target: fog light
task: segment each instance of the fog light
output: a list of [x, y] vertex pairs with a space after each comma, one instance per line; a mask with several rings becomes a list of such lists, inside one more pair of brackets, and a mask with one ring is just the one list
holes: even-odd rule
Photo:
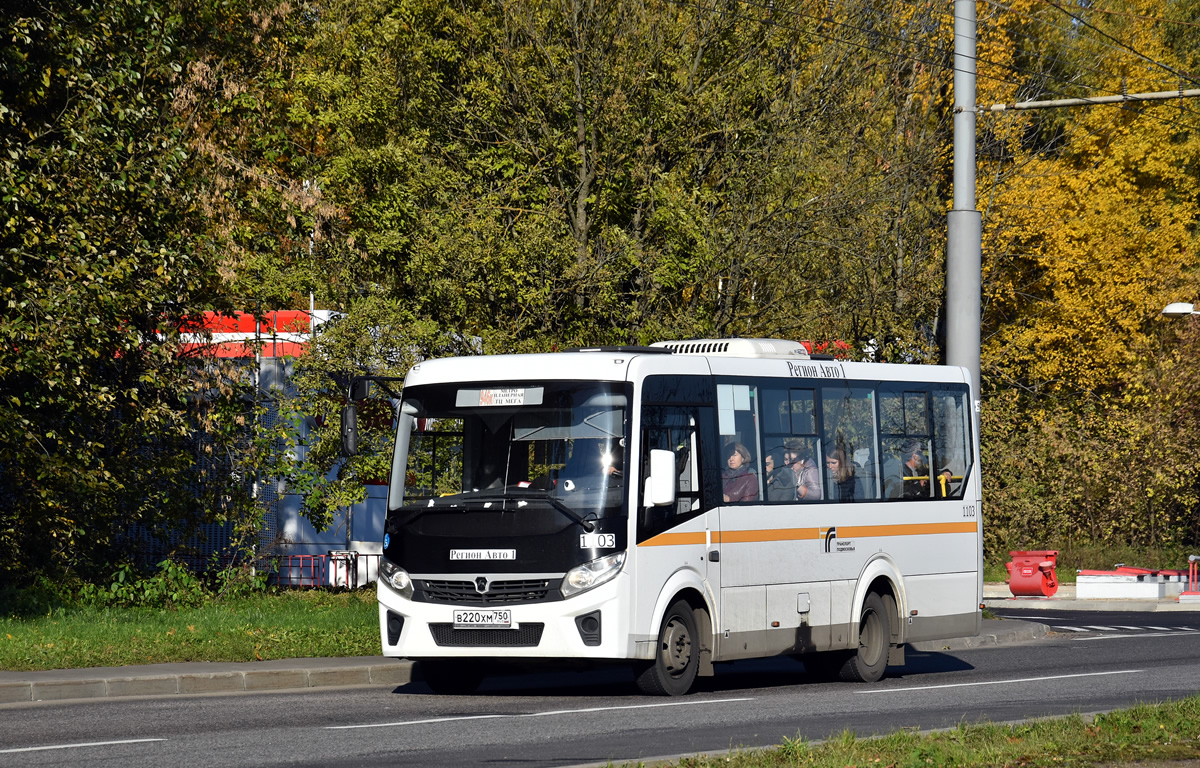
[[386, 615], [386, 623], [387, 639], [388, 645], [396, 645], [400, 637], [402, 631], [404, 620], [402, 616], [389, 610]]
[[593, 647], [601, 645], [601, 613], [598, 609], [575, 618], [577, 629], [585, 646]]

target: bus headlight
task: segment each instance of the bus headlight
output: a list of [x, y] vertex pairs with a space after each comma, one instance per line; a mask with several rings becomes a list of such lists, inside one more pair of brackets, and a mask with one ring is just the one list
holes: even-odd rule
[[626, 552], [620, 552], [597, 559], [576, 567], [567, 572], [562, 584], [561, 591], [564, 598], [589, 590], [614, 578], [620, 571], [626, 558]]
[[408, 573], [386, 559], [381, 558], [379, 569], [380, 576], [386, 584], [403, 597], [411, 599], [413, 594], [412, 580]]

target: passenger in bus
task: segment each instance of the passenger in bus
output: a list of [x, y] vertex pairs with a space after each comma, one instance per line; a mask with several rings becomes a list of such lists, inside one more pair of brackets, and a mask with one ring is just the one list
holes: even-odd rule
[[768, 501], [794, 501], [796, 497], [795, 474], [784, 462], [783, 453], [779, 448], [769, 452], [764, 458], [764, 466], [766, 482], [766, 497]]
[[820, 500], [821, 496], [819, 470], [815, 462], [810, 458], [804, 441], [798, 438], [790, 438], [785, 441], [784, 462], [791, 469], [795, 477], [796, 497], [801, 500]]
[[924, 441], [917, 439], [912, 439], [905, 442], [901, 449], [903, 480], [903, 497], [907, 499], [930, 497], [929, 486], [929, 468], [925, 456]]
[[840, 447], [835, 447], [826, 457], [825, 461], [828, 481], [826, 485], [830, 490], [830, 500], [840, 502], [853, 501], [855, 497], [856, 481], [853, 461], [848, 461], [845, 450]]
[[735, 442], [726, 446], [726, 465], [723, 471], [723, 494], [725, 502], [732, 502], [753, 501], [758, 499], [758, 484], [756, 476], [751, 467], [751, 457], [747, 448], [741, 443]]

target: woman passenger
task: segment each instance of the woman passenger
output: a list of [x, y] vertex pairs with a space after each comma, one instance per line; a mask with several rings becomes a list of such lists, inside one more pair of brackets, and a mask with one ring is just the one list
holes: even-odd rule
[[830, 501], [853, 501], [855, 496], [855, 485], [854, 464], [847, 460], [845, 449], [836, 446], [826, 457], [826, 468], [831, 482], [826, 485], [830, 488]]
[[732, 443], [726, 447], [726, 464], [723, 470], [723, 493], [725, 502], [732, 502], [753, 501], [758, 499], [758, 484], [756, 476], [750, 466], [751, 457], [747, 448], [742, 443]]

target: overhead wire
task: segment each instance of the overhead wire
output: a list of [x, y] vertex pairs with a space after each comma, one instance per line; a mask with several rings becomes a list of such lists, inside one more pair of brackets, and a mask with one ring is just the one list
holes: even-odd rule
[[[800, 17], [834, 25], [868, 35], [873, 35], [922, 49], [920, 44], [891, 34], [829, 19], [828, 16], [818, 16], [800, 11], [781, 9], [773, 4], [766, 4], [752, 0], [738, 0], [739, 5], [754, 7], [767, 12], [769, 18], [765, 19], [706, 6], [685, 0], [673, 0], [676, 5], [687, 6], [732, 18], [766, 24], [795, 33], [863, 50], [869, 50], [892, 58], [918, 62], [930, 66], [953, 71], [955, 67], [946, 65], [944, 61], [911, 55], [891, 50], [782, 23], [774, 17], [781, 13], [793, 17]], [[1156, 122], [1175, 128], [1184, 128], [1200, 132], [1200, 128], [1195, 123], [1178, 119], [1165, 119], [1151, 110], [1161, 104], [1152, 104], [1147, 107], [1138, 107], [1131, 104], [1108, 104], [1136, 116], [1143, 116]], [[1025, 76], [1043, 75], [1047, 73], [1032, 72], [1017, 66], [977, 58], [977, 63], [981, 61], [995, 67], [1003, 68]], [[1019, 87], [1022, 83], [988, 74], [977, 72], [975, 76]], [[1200, 113], [1185, 108], [1180, 105], [1177, 110], [1191, 117], [1200, 117]], [[1109, 94], [1117, 93], [1100, 87], [1084, 85], [1094, 90]], [[1055, 95], [1065, 95], [1060, 92], [1043, 86], [1043, 91]], [[947, 50], [938, 48], [924, 48], [945, 56]], [[1055, 75], [1049, 77], [1070, 85], [1074, 85]], [[909, 0], [894, 1], [914, 5]], [[1077, 124], [1067, 129], [1072, 134]], [[1084, 128], [1090, 133], [1096, 133], [1091, 129]]]
[[1064, 8], [1053, 0], [1041, 0], [1039, 1], [1057, 9], [1075, 21], [1089, 28], [1112, 41], [1122, 48], [1142, 59], [1172, 74], [1181, 79], [1200, 85], [1200, 81], [1190, 75], [1153, 59], [1137, 50], [1130, 45], [1116, 38], [1087, 21]]
[[[1057, 24], [1039, 15], [1033, 15], [1017, 9], [998, 0], [981, 0], [986, 4], [998, 8], [1036, 23], [1073, 36], [1076, 31], [1070, 27]], [[1097, 45], [1116, 51], [1125, 51], [1125, 49], [1104, 40], [1093, 40]], [[1103, 73], [1114, 79], [1119, 79], [1119, 75], [1097, 67], [1083, 67], [1090, 70]], [[1000, 25], [996, 25], [980, 20], [979, 25], [998, 29]], [[896, 0], [902, 3], [906, 0]]]
[[[1028, 14], [997, 2], [984, 1], [995, 7], [1002, 9], [1012, 14], [1061, 32], [1071, 33], [1069, 29], [1060, 26], [1039, 17]], [[1093, 63], [1087, 64], [1077, 61], [1065, 61], [1075, 69], [1102, 75], [1111, 81], [1119, 80], [1120, 76]], [[1031, 59], [1041, 59], [1045, 58], [1038, 52], [1022, 47], [1018, 41], [1014, 40], [1014, 55], [1018, 58], [1025, 56]], [[1005, 26], [986, 19], [977, 19], [977, 27], [985, 29], [994, 30], [1001, 34], [1007, 34]], [[1062, 62], [1065, 51], [1060, 50], [1048, 61], [1048, 68], [1052, 68]], [[1083, 82], [1072, 81], [1067, 84], [1079, 87], [1104, 91], [1102, 87], [1088, 84]]]
[[[868, 49], [890, 57], [917, 61], [932, 66], [953, 70], [953, 66], [947, 67], [944, 62], [945, 49], [922, 47], [911, 41], [874, 30], [867, 30], [852, 24], [836, 22], [840, 28], [851, 29], [864, 34], [875, 34], [877, 38], [884, 38], [894, 41], [899, 41], [905, 45], [914, 47], [921, 53], [933, 52], [942, 55], [933, 61], [923, 56], [912, 56], [896, 50], [883, 49], [877, 46], [866, 46], [856, 41], [842, 39], [818, 32], [784, 25], [773, 19], [767, 20], [757, 19], [757, 21], [770, 23], [813, 38], [823, 39], [832, 43], [852, 46], [861, 49]], [[1030, 77], [1049, 74], [1050, 79], [1057, 80], [1075, 88], [1085, 88], [1104, 93], [1107, 89], [1085, 83], [1067, 81], [1053, 73], [1035, 72], [1013, 65], [1001, 64], [980, 58], [976, 61], [999, 67]], [[1157, 115], [1150, 113], [1148, 109], [1135, 107], [1128, 104], [1116, 104], [1118, 108], [1140, 116], [1144, 115], [1158, 122], [1174, 127], [1185, 127], [1196, 130], [1196, 126], [1192, 123], [1180, 120], [1165, 120]], [[1107, 132], [1101, 127], [1092, 127], [1076, 122], [1063, 126], [1068, 139], [1081, 128], [1089, 134], [1096, 135]], [[1021, 85], [1005, 78], [999, 78], [986, 73], [976, 75], [992, 80], [1019, 86]], [[1044, 296], [1036, 296], [1031, 294], [1030, 297], [1043, 307], [1040, 312], [1050, 311]], [[1094, 259], [1078, 262], [1082, 265], [1098, 266], [1100, 261]], [[1098, 72], [1116, 78], [1109, 72], [1093, 67], [1085, 68], [1093, 72]], [[1110, 112], [1109, 123], [1110, 127], [1116, 122], [1118, 113]], [[741, 0], [743, 5], [764, 7], [750, 0]], [[1180, 111], [1194, 117], [1196, 113], [1183, 107], [1181, 102]], [[1003, 175], [1010, 175], [1026, 163], [1022, 162], [1019, 166], [1011, 168]], [[1166, 71], [1175, 72], [1169, 67], [1162, 66]], [[798, 16], [811, 16], [807, 14], [797, 13]], [[1148, 58], [1134, 50], [1143, 59]], [[901, 3], [908, 0], [896, 0]], [[1078, 68], [1079, 62], [1073, 62]], [[1043, 90], [1050, 90], [1043, 85]], [[1009, 119], [1016, 117], [1010, 114]], [[1046, 23], [1040, 19], [1038, 23]]]
[[[802, 35], [881, 54], [893, 58], [921, 63], [931, 67], [956, 71], [956, 66], [946, 64], [944, 60], [950, 53], [948, 49], [924, 46], [920, 43], [878, 30], [869, 30], [856, 25], [834, 20], [829, 15], [821, 16], [799, 10], [781, 8], [772, 2], [749, 0], [737, 0], [738, 5], [757, 8], [765, 12], [770, 18], [760, 18], [701, 4], [698, 0], [671, 0], [675, 4], [738, 19], [766, 24]], [[941, 59], [909, 54], [782, 23], [773, 17], [780, 14], [808, 19], [911, 46], [923, 53], [932, 52], [940, 55]], [[1027, 77], [1049, 76], [1067, 85], [1089, 88], [1107, 95], [1118, 95], [1119, 91], [1073, 83], [1050, 73], [1032, 71], [1013, 65], [976, 57], [977, 61]], [[1200, 132], [1200, 124], [1165, 119], [1154, 114], [1144, 107], [1136, 107], [1131, 104], [1110, 104], [1118, 109], [1138, 115], [1144, 115], [1157, 122], [1185, 127]], [[988, 73], [975, 72], [976, 77], [1020, 88], [1026, 84]], [[1075, 96], [1058, 90], [1043, 87], [1042, 92], [1058, 97]], [[1200, 120], [1200, 113], [1180, 106], [1180, 111]], [[907, 0], [893, 0], [917, 7], [924, 7]], [[947, 15], [943, 12], [932, 11], [936, 14]]]
[[[1068, 86], [1088, 88], [1106, 95], [1118, 95], [1122, 92], [1107, 88], [1068, 81], [1059, 76], [1043, 71], [1033, 71], [1011, 64], [996, 62], [977, 55], [975, 63], [983, 63], [1027, 77], [1043, 77], [1047, 76]], [[788, 30], [837, 43], [841, 42], [894, 57], [905, 58], [954, 71], [955, 67], [920, 57], [910, 57], [903, 54], [836, 38], [816, 32], [770, 22]], [[829, 21], [827, 17], [822, 17], [798, 11], [781, 9], [776, 6], [752, 0], [738, 0], [739, 4], [790, 15], [822, 21]], [[1200, 126], [1190, 122], [1183, 123], [1177, 120], [1167, 120], [1151, 113], [1144, 107], [1136, 107], [1131, 104], [1109, 104], [1120, 109], [1139, 115], [1144, 114], [1158, 122], [1180, 125], [1184, 125], [1190, 129], [1200, 131]], [[872, 34], [909, 45], [919, 47], [918, 43], [893, 35], [863, 28], [843, 22], [832, 22], [845, 28], [868, 34]], [[976, 77], [1014, 86], [1019, 88], [1025, 84], [987, 73], [980, 73], [976, 71]], [[1042, 86], [1042, 92], [1057, 97], [1078, 96]], [[926, 10], [926, 5], [910, 0], [892, 0], [896, 2]], [[1180, 105], [1179, 110], [1194, 118], [1200, 119], [1200, 113]], [[952, 17], [952, 13], [933, 10], [931, 14]], [[1105, 70], [1093, 69], [1116, 79], [1118, 77]], [[932, 48], [935, 52], [943, 54], [947, 53], [946, 49]], [[998, 25], [989, 25], [998, 30]], [[1105, 45], [1116, 50], [1115, 46]]]
[[1112, 15], [1151, 21], [1162, 23], [1173, 24], [1200, 28], [1200, 22], [1183, 21], [1185, 20], [1149, 16], [1116, 11], [1106, 10], [1092, 6], [1088, 10], [1093, 13], [1097, 13], [1107, 15]]
[[[1034, 71], [1015, 65], [993, 61], [983, 57], [977, 57], [976, 62], [1006, 69], [1031, 78], [1048, 77], [1073, 88], [1085, 88], [1106, 95], [1121, 95], [1122, 91], [1075, 81], [1070, 81], [1046, 71]], [[1021, 12], [995, 0], [983, 0], [989, 4], [1021, 16], [1025, 18], [1051, 27], [1059, 31], [1072, 32], [1069, 28], [1061, 26], [1047, 20]], [[1162, 123], [1164, 119], [1148, 112], [1146, 107], [1135, 107], [1130, 104], [1108, 104], [1138, 114], [1145, 114]], [[1120, 80], [1119, 76], [1108, 70], [1093, 66], [1082, 65], [1073, 61], [1074, 67], [1108, 76], [1111, 80]], [[975, 25], [1003, 32], [1003, 26], [984, 20], [977, 19]], [[1200, 112], [1185, 107], [1181, 104], [1177, 107], [1180, 112], [1194, 118], [1200, 119]], [[1060, 90], [1048, 88], [1043, 85], [1040, 92], [1059, 97], [1068, 96]], [[894, 2], [920, 8], [924, 4], [911, 0], [891, 0]], [[1102, 46], [1117, 51], [1124, 50], [1117, 46], [1101, 41], [1097, 41]], [[977, 77], [982, 77], [1012, 84], [1011, 82], [977, 73]], [[1200, 130], [1196, 123], [1181, 123], [1194, 130]], [[943, 16], [952, 16], [953, 12], [939, 11], [931, 12]], [[1057, 55], [1050, 63], [1055, 63], [1059, 60]], [[1172, 90], [1169, 86], [1161, 90]], [[1168, 121], [1176, 124], [1180, 121]]]
[[[849, 45], [867, 50], [867, 46], [852, 40], [846, 40], [817, 32], [782, 24], [775, 20], [753, 19], [760, 22], [769, 23], [806, 36], [819, 38], [831, 42]], [[1147, 109], [1134, 107], [1128, 104], [1115, 104], [1118, 108], [1139, 115], [1144, 115], [1158, 122], [1174, 126], [1186, 126], [1194, 130], [1198, 130], [1195, 125], [1177, 120], [1165, 120], [1153, 114], [1149, 113]], [[861, 27], [843, 22], [834, 22], [837, 26], [866, 34], [874, 34], [879, 37], [901, 42], [921, 50], [921, 46], [915, 43], [896, 36], [874, 30], [867, 30]], [[944, 63], [933, 61], [923, 57], [908, 56], [893, 50], [886, 50], [870, 45], [869, 49], [894, 58], [901, 58], [918, 61], [931, 65], [953, 70], [955, 67], [946, 67]], [[740, 4], [768, 10], [774, 13], [778, 12], [787, 13], [794, 16], [806, 17], [822, 21], [829, 22], [827, 18], [817, 17], [800, 12], [793, 12], [782, 10], [777, 7], [771, 8], [750, 0], [740, 0]], [[1048, 73], [1033, 72], [1014, 65], [1002, 64], [980, 58], [976, 61], [981, 61], [992, 66], [998, 66], [1023, 75], [1031, 76]], [[1104, 129], [1088, 127], [1077, 122], [1065, 128], [1068, 137], [1081, 128], [1089, 134], [1098, 135]], [[1101, 87], [1067, 82], [1058, 76], [1051, 74], [1051, 79], [1105, 93], [1115, 93]], [[984, 73], [983, 77], [993, 80], [1015, 85], [1021, 85], [1009, 80], [988, 75]], [[1009, 169], [1004, 175], [1010, 176], [1021, 167], [1017, 166]], [[1109, 122], [1110, 128], [1116, 121], [1116, 113], [1112, 113]], [[925, 48], [940, 53], [945, 53], [944, 49]], [[1197, 117], [1197, 113], [1184, 109], [1190, 115]], [[896, 0], [896, 1], [912, 5], [908, 0]], [[752, 17], [740, 16], [740, 17], [751, 21]], [[1100, 262], [1092, 262], [1094, 266]]]

